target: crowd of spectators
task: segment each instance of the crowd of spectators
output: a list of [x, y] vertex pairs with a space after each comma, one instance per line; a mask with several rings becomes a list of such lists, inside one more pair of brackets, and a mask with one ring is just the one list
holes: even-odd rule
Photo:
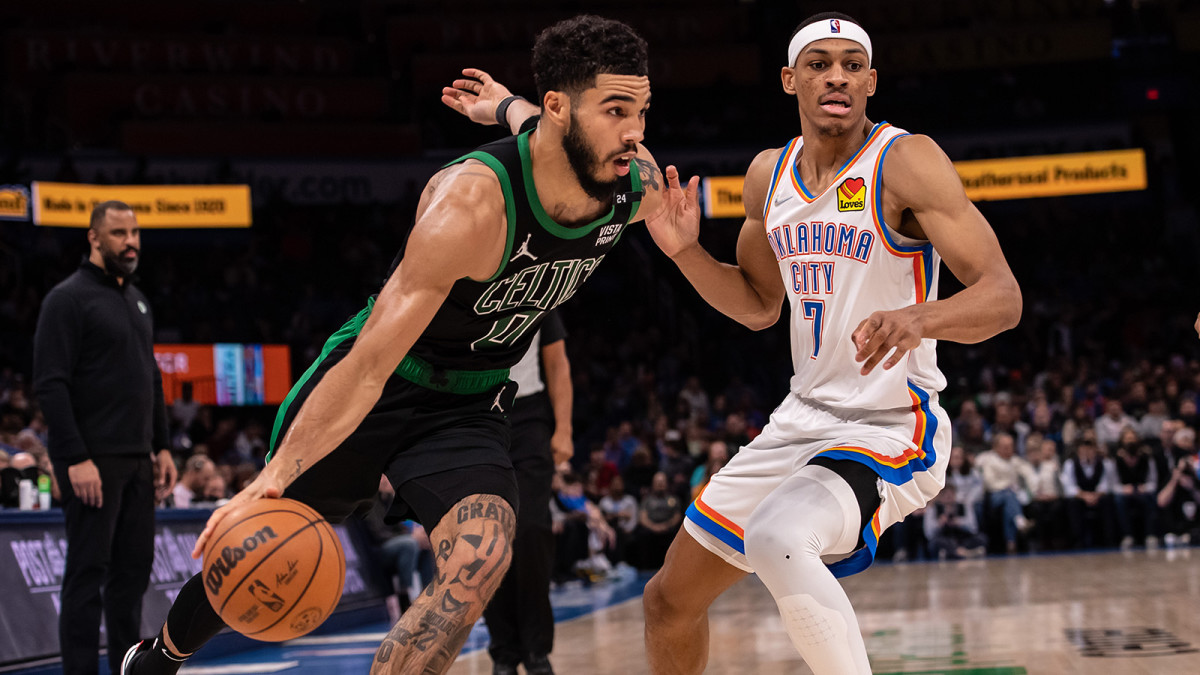
[[893, 543], [896, 559], [915, 557], [955, 558], [982, 555], [984, 551], [1007, 552], [1106, 547], [1186, 547], [1200, 531], [1196, 436], [1197, 400], [1200, 395], [1200, 362], [1174, 359], [1166, 366], [1144, 362], [1129, 366], [1112, 365], [1107, 377], [1077, 378], [1087, 368], [1063, 366], [1037, 375], [1033, 387], [998, 391], [989, 396], [977, 395], [961, 402], [954, 423], [954, 443], [946, 491], [933, 505], [910, 516], [896, 531]]

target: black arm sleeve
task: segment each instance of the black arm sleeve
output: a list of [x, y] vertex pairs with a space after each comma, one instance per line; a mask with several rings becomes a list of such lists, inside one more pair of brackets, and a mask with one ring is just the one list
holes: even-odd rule
[[45, 299], [41, 308], [34, 336], [34, 391], [46, 419], [49, 431], [48, 451], [53, 461], [68, 466], [90, 459], [77, 424], [71, 398], [71, 380], [79, 359], [83, 336], [80, 313], [71, 297], [65, 293], [50, 292]]

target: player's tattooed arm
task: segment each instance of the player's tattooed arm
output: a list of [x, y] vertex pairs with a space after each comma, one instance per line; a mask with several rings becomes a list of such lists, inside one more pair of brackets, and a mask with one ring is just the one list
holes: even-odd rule
[[662, 183], [662, 173], [658, 166], [651, 160], [638, 157], [634, 157], [633, 162], [639, 173], [639, 177], [644, 189], [651, 189], [657, 192], [660, 190]]

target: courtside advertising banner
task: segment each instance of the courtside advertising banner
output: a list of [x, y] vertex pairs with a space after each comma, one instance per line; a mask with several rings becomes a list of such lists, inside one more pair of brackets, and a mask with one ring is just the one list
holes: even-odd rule
[[29, 210], [30, 202], [28, 189], [22, 185], [0, 185], [0, 220], [29, 221]]
[[[54, 509], [46, 512], [24, 512], [6, 511], [0, 519], [0, 630], [0, 670], [17, 663], [57, 657], [59, 653], [58, 624], [61, 607], [61, 588], [67, 546], [61, 511]], [[143, 602], [141, 635], [153, 635], [159, 630], [180, 589], [189, 578], [201, 571], [202, 560], [191, 559], [191, 551], [211, 512], [208, 508], [160, 510], [156, 512], [153, 567]], [[358, 523], [334, 525], [346, 556], [346, 576], [344, 590], [337, 611], [377, 603], [384, 593], [376, 569], [378, 563], [364, 546], [364, 538], [351, 532]]]
[[245, 185], [93, 185], [34, 181], [32, 185], [33, 222], [38, 226], [89, 227], [91, 212], [95, 205], [108, 200], [119, 200], [129, 204], [137, 216], [139, 226], [143, 228], [219, 228], [248, 227], [252, 224], [250, 188]]
[[704, 178], [702, 187], [704, 217], [711, 218], [741, 217], [745, 214], [742, 198], [744, 176], [720, 176]]
[[968, 197], [973, 201], [999, 200], [1143, 190], [1147, 185], [1144, 151], [1140, 149], [955, 162], [954, 165], [959, 174]]

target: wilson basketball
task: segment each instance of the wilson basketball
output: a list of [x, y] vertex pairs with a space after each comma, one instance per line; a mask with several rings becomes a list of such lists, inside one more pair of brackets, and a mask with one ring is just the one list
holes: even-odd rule
[[345, 559], [338, 537], [330, 524], [311, 508], [295, 500], [263, 498], [254, 501], [225, 516], [220, 528], [206, 544], [203, 554], [203, 580], [208, 599], [218, 614], [230, 627], [246, 636], [263, 641], [282, 641], [302, 636], [319, 626], [334, 610], [341, 596], [345, 574]]

